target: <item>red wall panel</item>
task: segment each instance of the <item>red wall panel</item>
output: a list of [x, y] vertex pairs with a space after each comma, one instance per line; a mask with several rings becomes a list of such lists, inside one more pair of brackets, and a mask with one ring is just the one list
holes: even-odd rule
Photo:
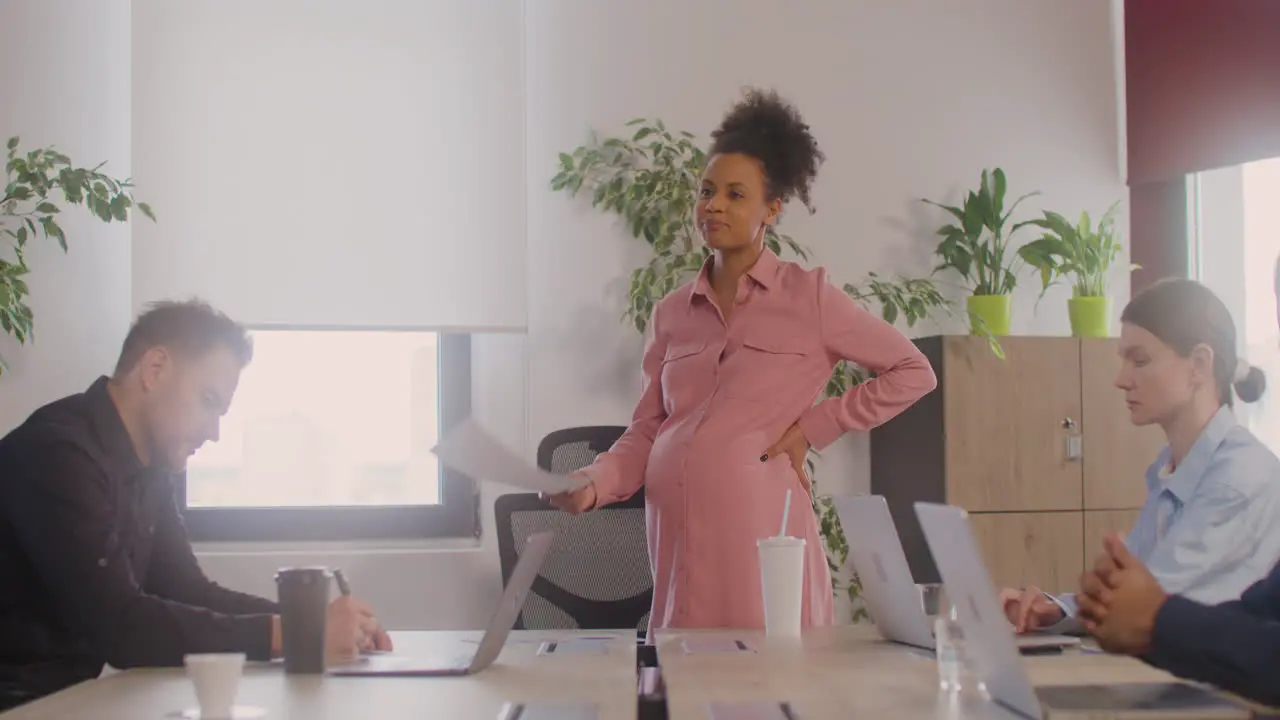
[[1134, 273], [1131, 285], [1133, 293], [1164, 277], [1189, 275], [1185, 175], [1280, 155], [1280, 0], [1124, 0], [1128, 182], [1131, 190], [1131, 260], [1143, 267]]
[[1128, 164], [1130, 185], [1169, 180], [1190, 173], [1280, 155], [1280, 0], [1124, 0]]
[[1142, 266], [1131, 275], [1131, 294], [1135, 294], [1155, 282], [1168, 277], [1188, 277], [1190, 273], [1187, 234], [1187, 197], [1185, 179], [1130, 186], [1130, 245], [1131, 261]]

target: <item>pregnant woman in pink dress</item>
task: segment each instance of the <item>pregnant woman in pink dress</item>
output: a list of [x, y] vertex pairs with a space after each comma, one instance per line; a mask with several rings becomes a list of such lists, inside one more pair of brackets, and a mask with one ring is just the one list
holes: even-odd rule
[[[656, 305], [643, 361], [644, 390], [627, 433], [584, 472], [593, 482], [576, 492], [551, 498], [559, 508], [576, 513], [626, 498], [646, 487], [648, 543], [655, 583], [651, 627], [764, 627], [756, 540], [778, 533], [787, 489], [794, 491], [787, 533], [807, 540], [802, 623], [806, 627], [833, 623], [833, 592], [822, 543], [810, 504], [804, 461], [809, 447], [824, 448], [848, 431], [869, 429], [895, 416], [934, 388], [937, 381], [926, 359], [908, 339], [829, 283], [825, 272], [782, 261], [762, 244], [766, 228], [778, 221], [784, 203], [795, 197], [809, 207], [810, 186], [824, 157], [796, 109], [770, 93], [752, 92], [726, 116], [715, 133], [696, 208], [696, 224], [713, 253], [694, 281], [672, 292]], [[875, 372], [876, 377], [839, 398], [815, 403], [836, 362], [844, 358]]]

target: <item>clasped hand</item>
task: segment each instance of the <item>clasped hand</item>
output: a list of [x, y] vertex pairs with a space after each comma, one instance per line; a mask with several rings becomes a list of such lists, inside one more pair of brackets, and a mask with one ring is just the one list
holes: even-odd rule
[[1168, 596], [1144, 564], [1132, 555], [1118, 535], [1112, 534], [1104, 538], [1104, 552], [1096, 559], [1094, 568], [1081, 576], [1079, 593], [1077, 599], [1079, 614], [1085, 628], [1105, 651], [1138, 656], [1150, 651], [1156, 617]]

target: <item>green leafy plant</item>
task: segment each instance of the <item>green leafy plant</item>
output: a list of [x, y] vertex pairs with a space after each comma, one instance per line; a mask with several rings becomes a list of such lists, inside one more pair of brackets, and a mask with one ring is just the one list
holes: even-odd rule
[[[640, 118], [626, 124], [631, 129], [626, 136], [599, 138], [559, 156], [559, 167], [551, 182], [551, 188], [574, 196], [581, 192], [590, 193], [593, 208], [619, 216], [633, 236], [648, 243], [653, 253], [648, 261], [631, 273], [624, 321], [643, 333], [657, 301], [695, 276], [710, 253], [697, 234], [693, 218], [698, 186], [707, 158], [691, 132], [670, 132], [662, 121]], [[864, 283], [844, 285], [845, 293], [867, 307], [878, 304], [882, 316], [891, 323], [903, 319], [909, 326], [939, 310], [950, 310], [950, 305], [930, 279], [905, 278], [885, 279], [871, 272]], [[819, 496], [815, 479], [813, 501], [833, 575], [833, 591], [846, 593], [854, 608], [854, 621], [867, 617], [859, 601], [862, 587], [855, 576], [843, 584], [837, 575], [847, 562], [848, 546], [829, 496]], [[825, 388], [826, 396], [837, 397], [869, 378], [865, 369], [843, 361], [836, 366]], [[793, 238], [770, 228], [764, 243], [778, 255], [789, 254], [806, 261], [809, 252]], [[809, 459], [812, 478], [817, 454], [812, 453]]]
[[943, 238], [934, 250], [940, 261], [934, 272], [952, 268], [963, 278], [974, 295], [1009, 295], [1017, 285], [1017, 255], [1009, 249], [1012, 236], [1022, 224], [1008, 225], [1012, 214], [1022, 201], [1039, 193], [1034, 192], [1019, 196], [1006, 210], [1005, 203], [1007, 183], [1004, 171], [997, 167], [992, 171], [982, 170], [978, 191], [968, 191], [961, 206], [946, 205], [926, 198], [921, 201], [947, 211], [957, 221], [943, 226], [936, 233]]
[[[67, 251], [67, 237], [58, 220], [61, 209], [58, 203], [85, 207], [96, 217], [106, 223], [127, 221], [134, 207], [154, 221], [154, 213], [147, 204], [134, 201], [130, 179], [118, 180], [100, 172], [105, 163], [90, 168], [76, 167], [68, 157], [51, 147], [34, 149], [24, 154], [19, 151], [20, 139], [12, 136], [7, 142], [6, 183], [0, 199], [0, 230], [8, 239], [11, 252], [8, 257], [0, 257], [0, 328], [23, 344], [32, 337], [35, 316], [27, 303], [29, 289], [25, 278], [29, 272], [25, 252], [28, 243], [40, 237], [56, 240], [63, 251]], [[8, 368], [0, 357], [0, 370]]]
[[1022, 246], [1017, 252], [1022, 260], [1039, 271], [1042, 282], [1042, 293], [1060, 279], [1068, 276], [1072, 278], [1073, 297], [1105, 297], [1107, 293], [1107, 276], [1122, 248], [1115, 225], [1115, 214], [1119, 206], [1118, 200], [1093, 224], [1087, 211], [1082, 213], [1074, 225], [1062, 215], [1051, 211], [1045, 211], [1042, 218], [1031, 220], [1019, 225], [1034, 225], [1046, 231], [1041, 237]]

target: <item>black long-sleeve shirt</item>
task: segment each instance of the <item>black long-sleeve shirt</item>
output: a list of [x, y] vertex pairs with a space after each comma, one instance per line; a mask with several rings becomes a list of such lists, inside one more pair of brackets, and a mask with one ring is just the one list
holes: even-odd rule
[[270, 658], [271, 616], [279, 610], [273, 601], [228, 590], [210, 581], [199, 568], [175, 501], [174, 476], [142, 465], [102, 377], [86, 391], [46, 405], [0, 441], [0, 711], [100, 675], [105, 663], [117, 668], [182, 665], [184, 654], [196, 652], [245, 652], [252, 659]]
[[1276, 566], [1268, 576], [1248, 588], [1239, 600], [1211, 606], [1206, 606], [1180, 596], [1170, 596], [1158, 613], [1154, 629], [1152, 649], [1141, 659], [1181, 677], [1210, 683], [1250, 700], [1272, 706], [1280, 706], [1280, 566]]

